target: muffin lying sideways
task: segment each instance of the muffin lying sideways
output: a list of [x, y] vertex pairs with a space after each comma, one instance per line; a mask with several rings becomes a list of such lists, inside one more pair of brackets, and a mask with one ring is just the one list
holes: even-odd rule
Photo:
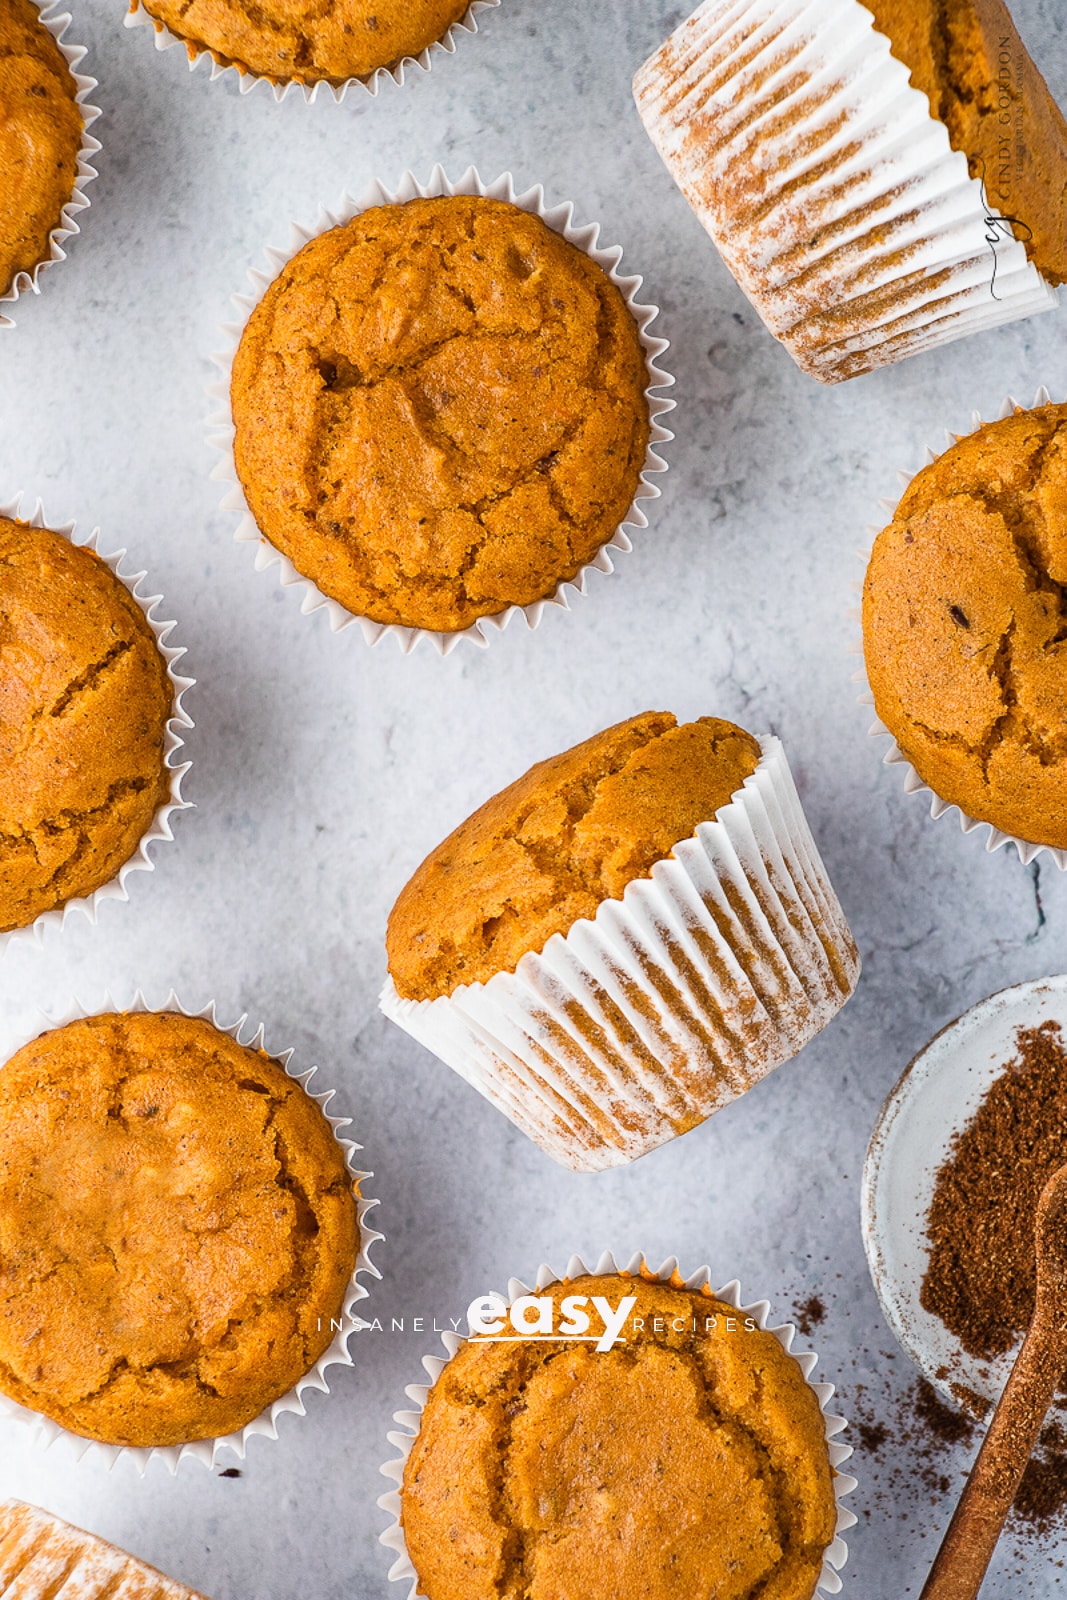
[[708, 717], [680, 726], [671, 713], [646, 712], [538, 765], [483, 806], [429, 855], [400, 894], [388, 921], [389, 976], [380, 1002], [386, 1013], [463, 1075], [556, 1158], [577, 1169], [618, 1165], [691, 1128], [791, 1056], [836, 1013], [854, 988], [859, 967], [855, 946], [811, 838], [778, 740], [756, 738], [729, 723]]
[[[422, 1594], [432, 1600], [481, 1600], [491, 1592], [506, 1599], [587, 1600], [588, 1595], [643, 1596], [647, 1600], [749, 1600], [756, 1594], [780, 1600], [811, 1600], [837, 1523], [834, 1485], [820, 1404], [797, 1362], [770, 1333], [710, 1295], [623, 1275], [593, 1275], [559, 1282], [537, 1293], [550, 1302], [553, 1331], [569, 1318], [568, 1300], [588, 1317], [588, 1339], [472, 1339], [461, 1345], [433, 1385], [404, 1472], [400, 1498], [403, 1538]], [[618, 1341], [606, 1350], [595, 1345], [606, 1324], [596, 1296], [616, 1314], [633, 1297]]]
[[865, 581], [863, 601], [864, 657], [876, 712], [920, 777], [938, 796], [968, 816], [1031, 843], [1067, 850], [1067, 424], [1067, 405], [1044, 405], [980, 427], [916, 474], [874, 545]]
[[0, 1600], [41, 1600], [54, 1596], [59, 1600], [203, 1600], [203, 1597], [107, 1542], [27, 1504], [9, 1500], [0, 1505]]
[[331, 1319], [339, 1319], [359, 1248], [355, 1197], [341, 1147], [317, 1103], [264, 1052], [244, 1047], [206, 1021], [167, 1012], [98, 1015], [46, 1033], [20, 1049], [0, 1074], [0, 1392], [82, 1436], [118, 1445], [162, 1446], [221, 1436], [244, 1426], [297, 1383], [332, 1342]]

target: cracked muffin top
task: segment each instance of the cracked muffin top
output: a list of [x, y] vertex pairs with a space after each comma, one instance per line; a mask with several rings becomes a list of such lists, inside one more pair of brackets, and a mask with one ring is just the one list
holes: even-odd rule
[[945, 124], [952, 147], [967, 157], [971, 177], [983, 180], [987, 199], [994, 210], [1020, 224], [1014, 231], [1033, 263], [1052, 284], [1067, 281], [1067, 123], [1015, 28], [1004, 0], [863, 0], [879, 30], [890, 39], [893, 55], [910, 69], [912, 85], [927, 95], [933, 115]]
[[629, 881], [644, 876], [701, 822], [711, 821], [755, 769], [761, 754], [757, 739], [729, 722], [707, 717], [681, 726], [670, 712], [647, 712], [601, 732], [560, 755], [540, 763], [485, 804], [430, 853], [402, 891], [390, 915], [387, 936], [390, 974], [401, 997], [421, 1001], [449, 994], [460, 984], [486, 981], [499, 971], [513, 971], [524, 953], [542, 950], [553, 933], [565, 934], [579, 917], [593, 918], [603, 900], [620, 897]]
[[164, 738], [173, 698], [166, 665], [144, 613], [127, 588], [94, 552], [53, 532], [0, 518], [0, 932], [31, 924], [38, 915], [101, 887], [128, 861], [170, 790], [170, 773], [165, 764]]
[[61, 222], [62, 209], [71, 199], [77, 182], [77, 163], [85, 122], [76, 101], [77, 87], [65, 58], [52, 33], [40, 22], [37, 7], [28, 0], [0, 0], [0, 203], [0, 294], [7, 292], [20, 272], [31, 273], [49, 254], [49, 235]]
[[355, 1199], [342, 1152], [319, 1105], [264, 1052], [241, 1046], [208, 1022], [172, 1013], [104, 1014], [49, 1031], [19, 1050], [0, 1074], [0, 1391], [79, 1434], [118, 1445], [162, 1446], [221, 1435], [240, 1428], [299, 1381], [330, 1344], [359, 1248]]
[[981, 427], [955, 444], [914, 478], [873, 548], [863, 596], [864, 654], [877, 713], [928, 787], [968, 815], [1033, 843], [1067, 849], [1067, 405], [1046, 405]]
[[237, 471], [260, 531], [324, 592], [356, 614], [382, 622], [456, 632], [481, 617], [549, 596], [614, 535], [638, 487], [649, 435], [646, 369], [638, 329], [618, 290], [596, 262], [530, 214], [508, 203], [476, 197], [448, 197], [373, 208], [311, 240], [283, 269], [249, 319], [234, 362], [231, 388]]
[[253, 0], [143, 0], [145, 10], [187, 44], [191, 58], [205, 48], [225, 64], [277, 82], [341, 82], [398, 65], [404, 58], [415, 56], [442, 37], [467, 11], [469, 0]]
[[[706, 1294], [623, 1275], [589, 1275], [537, 1291], [553, 1303], [551, 1331], [559, 1331], [570, 1296], [588, 1319], [589, 1340], [466, 1341], [444, 1368], [431, 1391], [402, 1479], [402, 1528], [421, 1594], [435, 1600], [586, 1600], [592, 1595], [663, 1600], [756, 1600], [811, 1600], [836, 1523], [835, 1493], [819, 1402], [796, 1361], [750, 1318]], [[593, 1342], [605, 1325], [591, 1298], [599, 1295], [617, 1315], [627, 1294], [635, 1298], [615, 1346], [600, 1352]]]

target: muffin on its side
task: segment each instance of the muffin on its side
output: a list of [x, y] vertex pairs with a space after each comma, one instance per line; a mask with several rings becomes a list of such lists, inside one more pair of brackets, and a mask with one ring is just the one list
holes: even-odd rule
[[477, 196], [446, 196], [373, 207], [311, 240], [283, 269], [250, 316], [233, 364], [231, 387], [235, 468], [260, 532], [325, 594], [358, 616], [378, 622], [455, 633], [484, 617], [550, 597], [618, 531], [638, 488], [650, 434], [647, 369], [638, 327], [619, 290], [599, 264], [535, 216], [508, 202]]
[[241, 1428], [297, 1383], [329, 1347], [355, 1265], [360, 1241], [353, 1184], [331, 1126], [309, 1093], [261, 1050], [244, 1047], [205, 1020], [167, 1012], [102, 1014], [46, 1032], [16, 1053], [0, 1074], [0, 1391], [79, 1435], [117, 1445], [164, 1446], [217, 1437]]
[[10, 1595], [32, 1600], [35, 1596], [62, 1594], [64, 1600], [205, 1600], [199, 1595], [115, 1546], [33, 1506], [12, 1499], [0, 1505], [0, 1600]]
[[1067, 849], [1067, 405], [1046, 405], [979, 427], [915, 475], [873, 548], [864, 586], [863, 623], [865, 665], [878, 716], [922, 779], [940, 798], [973, 818], [1033, 844]]
[[49, 256], [49, 236], [62, 220], [62, 211], [74, 194], [85, 120], [76, 100], [78, 89], [66, 60], [52, 33], [39, 21], [38, 8], [28, 0], [0, 0], [0, 193], [0, 296], [10, 290], [20, 272], [30, 273]]
[[173, 689], [153, 631], [137, 601], [97, 554], [55, 532], [0, 518], [0, 893], [0, 932], [30, 925], [38, 915], [93, 892], [111, 879], [131, 856], [170, 791], [171, 773], [165, 763], [165, 730], [173, 711]]

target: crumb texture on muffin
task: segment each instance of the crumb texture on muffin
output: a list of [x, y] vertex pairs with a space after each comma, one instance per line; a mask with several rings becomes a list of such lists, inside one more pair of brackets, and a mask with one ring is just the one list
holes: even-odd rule
[[877, 713], [929, 788], [971, 816], [1031, 842], [1067, 849], [1067, 405], [1046, 405], [984, 426], [955, 444], [914, 478], [874, 546], [864, 588], [863, 623], [866, 666]]
[[18, 1402], [91, 1439], [138, 1446], [171, 1445], [237, 1430], [295, 1384], [329, 1346], [359, 1248], [355, 1199], [340, 1147], [317, 1103], [265, 1053], [242, 1047], [206, 1021], [169, 1013], [104, 1014], [48, 1032], [21, 1049], [0, 1073], [0, 1389]]
[[56, 1595], [65, 1600], [205, 1600], [200, 1596], [117, 1547], [31, 1505], [13, 1500], [0, 1504], [0, 1596], [33, 1600], [49, 1600]]
[[284, 268], [249, 319], [234, 362], [231, 388], [237, 472], [260, 531], [327, 594], [356, 614], [380, 621], [454, 632], [489, 614], [550, 596], [609, 540], [623, 520], [639, 484], [649, 437], [646, 367], [637, 326], [618, 290], [594, 260], [529, 213], [507, 203], [478, 197], [447, 197], [373, 208], [311, 240]]
[[62, 51], [50, 31], [40, 22], [37, 7], [28, 0], [0, 0], [0, 269], [0, 294], [7, 292], [20, 272], [30, 272], [49, 256], [49, 235], [61, 222], [62, 210], [74, 193], [84, 120], [76, 101], [77, 87]]
[[[558, 1328], [563, 1297], [600, 1295], [615, 1309], [625, 1294], [637, 1297], [620, 1344], [602, 1353], [590, 1342], [468, 1340], [444, 1368], [429, 1397], [404, 1475], [401, 1497], [404, 1538], [423, 1594], [434, 1600], [590, 1600], [590, 1596], [642, 1596], [644, 1600], [811, 1600], [836, 1525], [835, 1497], [820, 1405], [798, 1366], [772, 1336], [708, 1295], [628, 1277], [590, 1275], [538, 1291], [554, 1301]], [[590, 1299], [585, 1307], [594, 1337], [604, 1326]]]
[[465, 14], [470, 0], [142, 0], [147, 12], [190, 46], [190, 54], [205, 48], [226, 64], [275, 81], [334, 82], [370, 75], [380, 68], [391, 68], [429, 47]]
[[128, 589], [94, 552], [52, 532], [0, 519], [0, 932], [30, 924], [40, 914], [101, 887], [131, 857], [170, 790], [170, 773], [165, 764], [165, 732], [174, 701], [166, 665], [145, 614]]
[[952, 146], [967, 157], [971, 176], [983, 180], [989, 204], [1001, 214], [1019, 220], [1017, 235], [1034, 264], [1053, 284], [1067, 281], [1067, 122], [1020, 38], [1004, 0], [863, 0], [880, 31], [889, 38], [894, 55], [909, 68], [913, 85], [927, 95], [933, 115], [945, 123]]
[[653, 865], [726, 804], [756, 767], [761, 752], [755, 738], [729, 722], [707, 717], [681, 726], [670, 712], [645, 712], [535, 766], [473, 814], [426, 858], [402, 891], [390, 915], [387, 938], [390, 973], [402, 998], [424, 1000], [451, 993], [459, 983], [485, 982], [497, 972], [512, 971], [527, 951], [540, 951], [555, 932], [564, 934], [581, 917], [592, 918], [603, 900], [620, 897], [629, 881], [649, 874]]

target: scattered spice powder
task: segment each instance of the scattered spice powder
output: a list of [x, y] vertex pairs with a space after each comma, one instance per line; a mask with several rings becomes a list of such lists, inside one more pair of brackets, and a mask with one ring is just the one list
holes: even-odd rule
[[798, 1329], [804, 1337], [810, 1337], [814, 1329], [824, 1321], [826, 1314], [826, 1309], [822, 1300], [816, 1295], [812, 1295], [804, 1304], [796, 1308], [794, 1313]]

